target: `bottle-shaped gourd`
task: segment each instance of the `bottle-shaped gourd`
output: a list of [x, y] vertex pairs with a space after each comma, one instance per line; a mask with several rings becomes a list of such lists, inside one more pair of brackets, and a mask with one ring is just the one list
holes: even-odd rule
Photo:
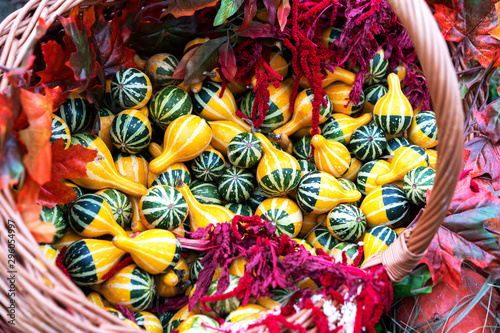
[[107, 307], [106, 306], [104, 303], [105, 301], [102, 297], [102, 296], [96, 292], [90, 292], [92, 293], [88, 294], [86, 298], [91, 302], [97, 306], [103, 308]]
[[136, 182], [130, 180], [118, 173], [114, 164], [111, 153], [101, 138], [95, 137], [89, 133], [80, 133], [72, 135], [71, 141], [72, 145], [80, 144], [85, 148], [97, 150], [98, 154], [94, 161], [87, 164], [87, 176], [80, 178], [74, 178], [70, 180], [81, 187], [93, 190], [99, 190], [108, 188], [112, 188], [137, 197], [144, 195], [147, 190], [145, 186]]
[[428, 160], [428, 156], [425, 149], [415, 145], [407, 146], [403, 146], [399, 148], [394, 151], [394, 156], [391, 162], [391, 165], [389, 173], [381, 175], [376, 178], [376, 185], [382, 185], [390, 183], [397, 181], [402, 181], [407, 172], [414, 168], [421, 166], [425, 167], [429, 166]]
[[148, 230], [146, 226], [143, 225], [141, 217], [140, 206], [140, 199], [135, 197], [129, 196], [132, 206], [132, 217], [130, 222], [131, 230], [134, 232], [139, 232], [143, 231]]
[[373, 114], [375, 123], [385, 132], [389, 134], [398, 134], [403, 132], [410, 127], [413, 117], [413, 110], [411, 105], [406, 97], [403, 93], [400, 86], [400, 81], [397, 75], [391, 72], [388, 77], [389, 90], [387, 94], [378, 100], [374, 108]]
[[127, 253], [114, 246], [112, 242], [104, 240], [92, 239], [83, 239], [75, 242], [70, 245], [64, 255], [63, 264], [66, 268], [72, 281], [81, 286], [85, 286], [99, 284], [105, 280], [103, 278]]
[[341, 203], [355, 202], [361, 198], [361, 193], [356, 190], [344, 190], [335, 177], [328, 173], [320, 171], [314, 171], [304, 175], [297, 188], [297, 203], [299, 206], [305, 213], [318, 215], [327, 213], [336, 206]]
[[119, 174], [130, 180], [146, 186], [149, 172], [149, 164], [145, 158], [142, 155], [136, 154], [119, 153], [115, 158], [115, 166]]
[[178, 262], [181, 256], [181, 245], [174, 234], [170, 231], [158, 229], [153, 229], [142, 232], [132, 239], [126, 236], [116, 236], [112, 241], [116, 247], [130, 254], [134, 262], [140, 267], [149, 273], [154, 274], [164, 273], [167, 269], [175, 266]]
[[261, 141], [263, 150], [263, 155], [257, 167], [257, 181], [260, 188], [267, 194], [278, 197], [286, 195], [298, 185], [301, 177], [301, 169], [296, 159], [292, 156], [274, 147], [270, 141], [261, 133], [255, 133], [255, 136]]
[[158, 144], [154, 142], [152, 142], [148, 147], [148, 151], [153, 158], [156, 158], [160, 156], [163, 150], [161, 146]]
[[322, 128], [321, 133], [327, 140], [334, 140], [339, 142], [345, 145], [350, 143], [350, 140], [353, 132], [358, 128], [367, 124], [371, 121], [372, 117], [370, 113], [363, 115], [357, 118], [353, 118], [347, 115], [340, 113], [336, 113], [324, 123]]
[[106, 235], [118, 236], [119, 235], [126, 235], [124, 229], [115, 221], [111, 207], [103, 197], [97, 194], [85, 194], [73, 202], [73, 203], [68, 213], [69, 217], [68, 220], [69, 224], [73, 230], [82, 236], [91, 238]]
[[[348, 85], [353, 85], [355, 80], [356, 75], [348, 70], [338, 67], [332, 72], [327, 70], [327, 76], [323, 79], [322, 83], [322, 87], [325, 88], [334, 82], [339, 81], [344, 83]], [[311, 88], [305, 76], [302, 76], [300, 80], [300, 88]], [[318, 76], [323, 74], [317, 73]]]
[[110, 133], [111, 125], [115, 117], [115, 115], [108, 109], [104, 108], [100, 108], [99, 111], [100, 131], [99, 129], [98, 135], [104, 142], [110, 151], [114, 151], [115, 147], [112, 142], [110, 135]]
[[[289, 136], [293, 134], [296, 131], [303, 127], [309, 127], [312, 125], [313, 107], [313, 103], [314, 95], [310, 89], [306, 89], [299, 93], [295, 99], [293, 116], [291, 120], [283, 126], [274, 131], [275, 134], [285, 134]], [[319, 124], [324, 123], [330, 115], [332, 111], [332, 104], [328, 96], [325, 95], [322, 100], [322, 103], [319, 110]]]
[[228, 209], [222, 206], [213, 204], [201, 204], [193, 195], [187, 185], [180, 181], [177, 185], [176, 189], [182, 193], [187, 203], [189, 208], [190, 228], [193, 233], [199, 228], [205, 228], [211, 224], [215, 226], [217, 224], [231, 221], [235, 215]]
[[188, 161], [193, 159], [200, 155], [207, 147], [212, 139], [212, 130], [206, 121], [200, 117], [192, 115], [187, 115], [178, 118], [168, 125], [164, 138], [164, 149], [160, 156], [151, 161], [149, 165], [151, 172], [158, 174], [162, 172], [174, 163]]
[[314, 147], [314, 160], [319, 170], [327, 172], [336, 177], [339, 177], [348, 170], [351, 160], [351, 156], [348, 149], [341, 143], [333, 140], [326, 140], [323, 136], [318, 134], [312, 138], [311, 142]]
[[398, 236], [394, 230], [386, 226], [376, 226], [369, 229], [365, 234], [363, 240], [363, 244], [364, 260], [363, 265], [367, 260], [367, 259], [375, 254], [379, 253], [383, 251], [391, 244], [396, 240]]
[[186, 288], [190, 285], [190, 277], [189, 268], [188, 264], [184, 258], [181, 258], [175, 267], [171, 270], [165, 274], [161, 275], [159, 281], [158, 290], [160, 297], [167, 298], [172, 298], [181, 295]]

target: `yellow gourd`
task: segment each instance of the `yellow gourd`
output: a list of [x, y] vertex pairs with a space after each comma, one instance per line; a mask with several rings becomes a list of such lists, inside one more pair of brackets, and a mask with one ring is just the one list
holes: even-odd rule
[[312, 138], [311, 142], [314, 147], [314, 160], [319, 170], [329, 173], [336, 177], [339, 177], [349, 169], [351, 158], [349, 151], [344, 145], [337, 141], [331, 140], [327, 140], [322, 136], [318, 134]]
[[227, 322], [232, 322], [232, 323], [236, 322], [253, 321], [266, 314], [266, 309], [262, 306], [255, 304], [246, 304], [248, 305], [238, 307], [237, 309], [229, 313], [226, 319]]
[[257, 167], [257, 181], [261, 189], [266, 193], [277, 197], [286, 195], [298, 185], [301, 177], [301, 169], [296, 159], [292, 156], [274, 147], [270, 141], [261, 133], [255, 133], [255, 136], [261, 141], [263, 149], [263, 155]]
[[181, 295], [186, 288], [188, 284], [185, 282], [183, 287], [182, 282], [188, 281], [190, 278], [189, 267], [186, 261], [182, 257], [175, 267], [167, 273], [160, 276], [158, 287], [158, 292], [161, 297], [168, 298], [172, 298]]
[[131, 222], [131, 230], [134, 232], [140, 232], [148, 230], [143, 224], [141, 219], [140, 210], [140, 199], [135, 197], [129, 196], [128, 197], [131, 202], [132, 206], [132, 210], [133, 212]]
[[153, 158], [157, 158], [158, 157], [161, 155], [163, 149], [162, 148], [160, 145], [152, 141], [148, 147], [148, 151]]
[[158, 174], [162, 172], [174, 163], [188, 161], [194, 159], [202, 153], [210, 143], [212, 136], [212, 130], [206, 121], [200, 117], [192, 115], [187, 115], [178, 118], [169, 124], [165, 132], [164, 141], [164, 149], [160, 156], [150, 162], [150, 169], [152, 173]]
[[168, 268], [173, 267], [177, 264], [180, 258], [181, 246], [175, 235], [170, 231], [158, 229], [153, 229], [142, 232], [134, 238], [129, 238], [126, 236], [115, 236], [112, 241], [117, 248], [129, 253], [136, 264], [144, 270], [152, 274], [157, 274], [165, 272]]
[[[338, 67], [332, 72], [327, 70], [327, 76], [323, 79], [322, 83], [322, 87], [324, 88], [330, 85], [336, 81], [340, 81], [348, 85], [353, 85], [355, 80], [355, 74], [345, 69]], [[300, 88], [311, 88], [305, 76], [302, 76], [300, 80]], [[319, 73], [315, 75], [323, 75]]]
[[140, 155], [134, 154], [119, 154], [114, 163], [117, 170], [121, 175], [130, 180], [146, 186], [149, 172], [149, 164], [145, 158]]
[[303, 219], [302, 228], [299, 234], [299, 238], [303, 238], [307, 236], [312, 229], [317, 225], [317, 217], [322, 215], [307, 214], [303, 214]]
[[414, 168], [421, 166], [429, 167], [428, 160], [428, 156], [424, 149], [414, 145], [410, 146], [402, 146], [394, 151], [394, 156], [391, 162], [391, 167], [389, 173], [381, 175], [376, 178], [376, 185], [382, 185], [390, 183], [397, 181], [402, 181], [407, 172]]
[[[275, 134], [285, 134], [289, 136], [291, 135], [299, 129], [303, 127], [310, 127], [312, 124], [312, 114], [313, 107], [312, 103], [314, 96], [310, 89], [306, 89], [299, 93], [296, 98], [294, 105], [294, 112], [291, 120], [283, 126], [274, 131]], [[331, 114], [332, 110], [332, 105], [329, 97], [325, 95], [323, 100], [326, 100], [326, 108], [322, 103], [319, 112], [320, 113], [319, 120], [319, 124], [325, 122]]]
[[356, 182], [359, 172], [363, 164], [360, 160], [355, 157], [352, 157], [351, 160], [350, 165], [348, 169], [341, 177], [351, 181]]
[[229, 267], [229, 274], [232, 275], [243, 277], [245, 273], [245, 269], [248, 262], [242, 257], [238, 257], [232, 261]]
[[98, 135], [104, 142], [110, 151], [116, 150], [111, 140], [110, 133], [110, 131], [111, 125], [115, 117], [115, 115], [110, 111], [106, 109], [102, 109], [99, 111], [100, 129]]
[[374, 108], [373, 114], [375, 123], [385, 132], [389, 134], [398, 134], [403, 132], [410, 127], [413, 119], [413, 110], [411, 105], [407, 98], [403, 93], [400, 86], [400, 81], [397, 75], [391, 72], [388, 77], [388, 93], [378, 100]]
[[[323, 128], [322, 134], [328, 139], [336, 140], [342, 143], [341, 140], [345, 140], [345, 144], [349, 144], [352, 134], [356, 129], [360, 127], [368, 124], [372, 119], [372, 114], [370, 113], [365, 114], [357, 118], [353, 118], [345, 114], [339, 113], [333, 113], [332, 118], [336, 121], [332, 121], [330, 126], [327, 125], [330, 124], [330, 121], [325, 124]], [[330, 131], [332, 131], [330, 135], [334, 137], [328, 136]], [[337, 133], [340, 131], [342, 133]]]
[[144, 327], [144, 329], [148, 332], [163, 333], [163, 326], [161, 321], [155, 315], [150, 312], [145, 311], [141, 311], [136, 313], [135, 312], [134, 316], [141, 328]]
[[429, 166], [433, 168], [434, 169], [436, 169], [437, 163], [438, 152], [436, 150], [432, 149], [427, 149], [425, 150], [428, 156], [429, 162]]
[[227, 155], [227, 148], [230, 142], [237, 134], [245, 132], [243, 128], [237, 124], [231, 121], [223, 120], [218, 121], [209, 121], [209, 125], [211, 126], [213, 134], [212, 137], [211, 144], [215, 149], [219, 151], [225, 155]]
[[71, 144], [80, 144], [89, 149], [97, 150], [98, 154], [94, 161], [87, 164], [87, 176], [80, 178], [74, 178], [70, 180], [81, 187], [93, 190], [98, 190], [110, 188], [115, 189], [134, 196], [139, 197], [145, 194], [147, 189], [144, 185], [134, 182], [119, 174], [115, 167], [111, 153], [101, 138], [95, 137], [88, 133], [80, 133], [72, 135]]
[[350, 98], [349, 96], [351, 91], [354, 89], [353, 85], [349, 85], [342, 82], [335, 82], [325, 88], [325, 92], [330, 99], [332, 103], [332, 112], [337, 113], [348, 115], [357, 115], [364, 105], [363, 101], [362, 99], [358, 105], [356, 105], [352, 102], [353, 101], [349, 102]]
[[[312, 131], [312, 127], [310, 126], [308, 127], [304, 127], [300, 128], [292, 134], [292, 137], [296, 138], [300, 138], [309, 135], [311, 135]], [[318, 127], [318, 133], [321, 133], [321, 130], [319, 126]]]
[[176, 187], [183, 195], [187, 203], [189, 208], [190, 228], [193, 233], [199, 228], [206, 228], [210, 224], [216, 225], [220, 223], [230, 222], [235, 215], [228, 209], [222, 206], [213, 204], [202, 204], [195, 198], [186, 184], [179, 182]]
[[68, 246], [75, 242], [79, 240], [84, 239], [84, 237], [76, 233], [73, 229], [69, 228], [68, 228], [65, 233], [63, 237], [57, 241], [51, 244], [53, 247], [60, 251], [63, 247]]
[[227, 88], [229, 88], [231, 92], [232, 92], [234, 96], [238, 96], [241, 95], [247, 91], [248, 89], [245, 83], [241, 82], [237, 82], [233, 79], [232, 81], [228, 83]]
[[[271, 52], [269, 61], [269, 65], [275, 72], [277, 74], [283, 77], [284, 79], [288, 74], [288, 64], [287, 62], [279, 53], [275, 52]], [[251, 84], [255, 87], [257, 83], [256, 77], [254, 73], [251, 79]], [[260, 69], [266, 71], [266, 69], [262, 67]]]
[[96, 292], [91, 292], [91, 293], [87, 295], [87, 299], [98, 307], [105, 308], [106, 306], [104, 303], [104, 301], [100, 294], [99, 294]]
[[277, 136], [276, 141], [276, 142], [283, 151], [289, 154], [292, 154], [293, 148], [293, 143], [290, 139], [286, 134], [281, 134]]

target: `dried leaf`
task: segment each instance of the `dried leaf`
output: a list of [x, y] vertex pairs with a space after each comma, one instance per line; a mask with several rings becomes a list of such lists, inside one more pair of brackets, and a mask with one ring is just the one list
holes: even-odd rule
[[184, 54], [184, 55], [179, 62], [172, 76], [173, 79], [182, 80], [184, 80], [186, 69], [187, 64], [196, 52], [199, 46], [192, 48]]
[[221, 68], [221, 72], [224, 77], [227, 81], [232, 81], [236, 74], [237, 70], [236, 59], [233, 48], [232, 49], [231, 43], [226, 42], [220, 47], [219, 52], [218, 62]]
[[486, 180], [483, 178], [472, 178], [471, 174], [472, 170], [470, 169], [464, 173], [463, 177], [459, 180], [451, 203], [448, 212], [450, 214], [457, 214], [471, 209], [493, 205], [500, 205], [500, 198], [493, 193], [494, 190], [490, 180]]
[[464, 147], [464, 162], [465, 160], [464, 170], [471, 170], [471, 174], [472, 178], [481, 176], [488, 173], [491, 177], [494, 190], [500, 190], [500, 144], [496, 144], [488, 137], [481, 135], [468, 142]]
[[460, 93], [462, 100], [466, 96], [468, 92], [471, 88], [473, 86], [480, 83], [483, 78], [485, 73], [484, 70], [479, 70], [474, 72], [465, 74], [460, 76], [459, 79], [459, 85]]
[[500, 100], [499, 98], [486, 106], [481, 112], [474, 110], [475, 117], [478, 125], [479, 131], [485, 135], [490, 137], [493, 143], [498, 143], [500, 140]]
[[205, 8], [215, 6], [220, 0], [172, 0], [166, 10], [169, 13], [176, 17], [189, 16], [193, 15], [196, 11]]
[[218, 51], [222, 44], [227, 41], [227, 37], [219, 37], [221, 38], [212, 39], [204, 43], [200, 46], [192, 57], [191, 57], [186, 66], [186, 71], [184, 79], [184, 84], [187, 85], [194, 84], [202, 81], [204, 78], [203, 71], [212, 71], [216, 66], [218, 58]]
[[243, 21], [239, 28], [235, 31], [240, 32], [247, 28], [250, 23], [251, 23], [257, 12], [257, 0], [247, 0], [244, 9], [244, 16]]
[[287, 23], [288, 16], [290, 12], [291, 9], [290, 4], [290, 0], [282, 0], [280, 5], [279, 6], [277, 11], [278, 21], [280, 26], [280, 30], [283, 31]]
[[44, 70], [35, 73], [41, 78], [40, 84], [53, 85], [54, 83], [65, 86], [65, 90], [73, 88], [76, 82], [73, 70], [67, 65], [67, 61], [69, 61], [70, 53], [68, 47], [65, 52], [61, 45], [55, 41], [51, 40], [46, 43], [42, 44], [41, 48], [46, 67]]
[[274, 0], [263, 0], [264, 6], [266, 7], [268, 14], [268, 21], [272, 27], [273, 25], [274, 27], [276, 16], [276, 1]]
[[214, 20], [213, 26], [217, 26], [223, 24], [227, 18], [228, 18], [237, 12], [237, 11], [241, 6], [243, 4], [244, 0], [222, 0], [221, 3], [220, 7]]

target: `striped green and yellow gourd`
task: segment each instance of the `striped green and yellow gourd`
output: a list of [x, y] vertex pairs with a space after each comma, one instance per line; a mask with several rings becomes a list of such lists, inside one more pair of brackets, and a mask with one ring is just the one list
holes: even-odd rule
[[252, 210], [249, 205], [241, 204], [229, 203], [225, 205], [224, 206], [224, 207], [230, 210], [233, 214], [237, 215], [246, 216], [250, 216], [254, 215]]
[[134, 316], [137, 322], [137, 325], [142, 328], [149, 332], [163, 333], [163, 327], [161, 321], [155, 315], [150, 312], [145, 311], [142, 311], [134, 313]]
[[370, 60], [367, 74], [365, 74], [365, 79], [364, 84], [368, 86], [381, 82], [385, 79], [388, 68], [388, 62], [385, 58], [385, 51], [381, 48], [375, 55], [373, 59]]
[[152, 181], [151, 186], [162, 185], [166, 185], [170, 186], [175, 187], [179, 178], [184, 183], [191, 187], [191, 180], [192, 182], [191, 176], [189, 170], [184, 163], [178, 162], [180, 163], [175, 163], [171, 165], [164, 171], [155, 177], [153, 183]]
[[173, 86], [178, 85], [180, 81], [172, 78], [173, 75], [178, 64], [178, 60], [174, 55], [167, 53], [159, 53], [152, 56], [146, 61], [144, 70], [147, 75], [155, 86]]
[[[208, 305], [211, 309], [221, 316], [227, 316], [231, 312], [235, 310], [240, 306], [241, 300], [235, 296], [229, 298], [225, 300], [219, 301], [209, 302]], [[229, 277], [229, 284], [227, 288], [222, 293], [229, 293], [235, 289], [238, 285], [240, 277], [231, 275]], [[210, 296], [214, 295], [217, 292], [221, 292], [217, 287], [219, 281], [215, 279], [211, 284], [206, 294]]]
[[251, 133], [244, 132], [236, 135], [230, 142], [227, 148], [227, 153], [229, 161], [236, 167], [245, 168], [249, 168], [257, 165], [261, 158], [263, 153], [262, 143], [260, 141], [255, 135]]
[[191, 165], [191, 169], [194, 176], [200, 180], [207, 182], [213, 181], [221, 177], [225, 170], [225, 160], [223, 155], [212, 147], [208, 145], [207, 149], [194, 159], [192, 160]]
[[368, 229], [364, 236], [363, 241], [363, 246], [365, 261], [370, 257], [375, 254], [379, 253], [383, 251], [391, 244], [396, 240], [398, 236], [395, 231], [388, 227], [380, 225]]
[[71, 142], [71, 135], [69, 127], [63, 119], [55, 114], [52, 114], [52, 119], [51, 132], [50, 143], [53, 144], [56, 140], [61, 139], [63, 140], [65, 149], [69, 147]]
[[345, 145], [349, 144], [352, 134], [356, 129], [369, 123], [372, 118], [371, 114], [365, 114], [357, 118], [353, 118], [344, 114], [340, 113], [334, 113], [331, 118], [330, 118], [324, 123], [321, 131], [321, 135], [325, 137], [325, 139], [330, 140], [334, 140], [339, 142]]
[[382, 225], [382, 226], [397, 227], [405, 221], [407, 217], [409, 208], [409, 202], [405, 195], [404, 191], [395, 185], [383, 185], [377, 187], [366, 196], [360, 207], [366, 218], [367, 225], [370, 227]]
[[432, 168], [428, 167], [424, 167], [420, 166], [410, 170], [405, 176], [403, 182], [403, 189], [406, 196], [412, 203], [418, 206], [424, 206], [426, 203], [427, 192], [432, 190], [434, 182], [436, 172]]
[[127, 196], [121, 192], [117, 190], [113, 189], [104, 189], [106, 190], [101, 190], [95, 193], [97, 194], [104, 198], [104, 199], [109, 205], [113, 214], [115, 220], [121, 227], [125, 229], [129, 229], [133, 211], [131, 202]]
[[116, 72], [111, 81], [111, 94], [116, 103], [123, 108], [128, 109], [140, 109], [148, 103], [152, 95], [152, 87], [151, 82], [148, 76], [140, 70], [133, 68], [126, 68], [128, 69], [123, 69]]
[[171, 122], [180, 117], [192, 113], [193, 105], [190, 97], [188, 93], [181, 89], [173, 86], [167, 86], [156, 93], [152, 99], [150, 105], [150, 116], [151, 121], [162, 129], [166, 129]]
[[276, 234], [280, 235], [284, 234], [290, 237], [296, 237], [300, 232], [302, 227], [303, 215], [298, 205], [293, 200], [286, 198], [270, 198], [263, 201], [258, 207], [255, 212], [255, 215], [257, 215], [272, 222], [276, 227]]
[[113, 121], [110, 128], [110, 139], [114, 146], [121, 151], [126, 153], [135, 154], [140, 152], [147, 148], [151, 141], [152, 135], [152, 128], [149, 120], [143, 113], [138, 110], [131, 109], [123, 111], [114, 117]]
[[223, 199], [231, 203], [243, 203], [250, 197], [251, 193], [255, 186], [255, 178], [252, 172], [246, 169], [239, 168], [235, 166], [227, 167], [219, 180], [218, 190]]
[[325, 253], [329, 254], [332, 249], [338, 244], [338, 240], [334, 237], [326, 227], [318, 227], [308, 235], [306, 239], [314, 248], [318, 249], [322, 249]]
[[415, 116], [408, 130], [408, 137], [412, 143], [419, 146], [423, 148], [431, 148], [435, 147], [438, 143], [438, 130], [434, 112], [430, 111], [422, 111]]
[[55, 226], [56, 231], [52, 240], [53, 243], [61, 239], [64, 235], [68, 224], [66, 216], [64, 212], [60, 207], [56, 205], [52, 208], [47, 207], [43, 206], [40, 212], [40, 221], [47, 223], [51, 223]]
[[140, 203], [141, 220], [148, 229], [164, 229], [171, 230], [180, 226], [186, 219], [188, 215], [188, 206], [182, 194], [173, 187], [166, 185], [157, 185], [148, 189], [146, 195], [141, 198]]
[[362, 166], [358, 174], [357, 181], [357, 187], [360, 192], [364, 195], [368, 194], [374, 189], [378, 186], [376, 180], [379, 175], [383, 175], [389, 173], [390, 169], [390, 163], [381, 159], [377, 159], [366, 163]]
[[189, 187], [193, 195], [200, 203], [205, 204], [213, 204], [218, 205], [222, 204], [222, 199], [218, 189], [213, 183], [203, 182], [199, 180], [195, 180]]
[[330, 211], [326, 220], [327, 228], [334, 237], [343, 242], [354, 242], [364, 235], [366, 228], [366, 221], [365, 216], [361, 209], [352, 205], [340, 204]]
[[383, 131], [373, 122], [360, 127], [355, 130], [352, 135], [349, 147], [351, 152], [359, 159], [362, 161], [367, 162], [375, 159], [382, 155], [386, 148], [387, 142]]
[[81, 133], [89, 126], [92, 120], [93, 115], [90, 104], [87, 100], [76, 93], [71, 93], [68, 97], [60, 106], [56, 114], [56, 115], [60, 116], [67, 125], [71, 134]]
[[349, 169], [351, 158], [349, 151], [343, 144], [337, 141], [325, 139], [322, 135], [317, 134], [313, 137], [311, 142], [314, 147], [314, 160], [316, 165], [319, 170], [329, 173], [335, 177], [339, 177]]
[[414, 145], [406, 147], [404, 146], [400, 147], [394, 151], [390, 169], [388, 173], [378, 176], [376, 180], [377, 185], [382, 185], [398, 181], [402, 181], [407, 172], [415, 167], [422, 166], [426, 167], [429, 166], [428, 160], [428, 156], [424, 148]]
[[375, 106], [379, 99], [386, 95], [388, 91], [387, 87], [381, 84], [377, 84], [364, 89], [365, 97], [364, 112], [369, 113], [373, 112]]
[[[338, 244], [331, 250], [329, 255], [334, 258], [336, 262], [341, 263], [348, 265], [352, 265], [358, 258], [360, 254], [359, 248], [357, 244], [350, 243], [346, 242], [343, 242]], [[344, 261], [344, 254], [346, 259]], [[361, 263], [362, 260], [358, 261]]]

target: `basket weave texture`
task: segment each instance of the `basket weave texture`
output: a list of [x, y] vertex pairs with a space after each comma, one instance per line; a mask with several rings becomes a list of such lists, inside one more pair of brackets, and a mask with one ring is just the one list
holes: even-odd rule
[[[444, 218], [452, 198], [461, 168], [463, 145], [464, 112], [459, 94], [456, 73], [449, 54], [449, 49], [431, 12], [424, 0], [387, 0], [411, 37], [427, 80], [438, 125], [440, 140], [435, 182], [433, 191], [427, 206], [416, 227], [403, 238], [408, 253], [391, 245], [383, 254], [372, 257], [370, 265], [384, 263], [393, 281], [401, 279], [418, 264], [408, 254], [424, 254]], [[8, 220], [15, 221], [16, 235], [16, 326], [9, 325], [4, 314], [0, 321], [0, 332], [99, 332], [103, 333], [122, 332], [137, 332], [118, 318], [89, 302], [81, 291], [55, 266], [49, 263], [38, 247], [16, 208], [15, 192], [0, 191], [0, 241], [1, 273], [0, 285], [3, 292], [0, 296], [1, 305], [6, 309], [11, 302], [6, 292], [9, 288], [7, 260], [8, 254]], [[31, 0], [21, 9], [7, 17], [0, 25], [0, 66], [15, 68], [22, 64], [31, 45], [36, 42], [39, 17], [49, 25], [59, 24], [56, 19], [58, 15], [64, 15], [77, 6], [83, 8], [102, 2], [97, 0]], [[115, 6], [127, 0], [105, 1], [104, 6]], [[0, 83], [2, 91], [9, 86], [5, 76]], [[474, 101], [466, 99], [466, 110]], [[38, 264], [37, 259], [46, 265], [46, 271]], [[52, 286], [47, 287], [46, 280]]]

